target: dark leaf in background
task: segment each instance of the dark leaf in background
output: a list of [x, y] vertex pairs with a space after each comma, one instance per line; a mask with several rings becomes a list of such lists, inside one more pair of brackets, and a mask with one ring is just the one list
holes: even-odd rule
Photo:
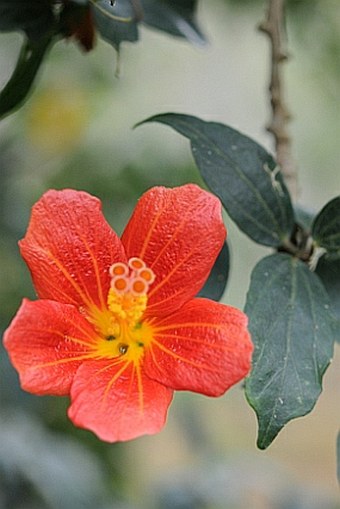
[[313, 224], [312, 231], [313, 238], [319, 246], [325, 248], [330, 254], [340, 257], [340, 195], [326, 204], [316, 217]]
[[195, 13], [197, 6], [197, 0], [141, 0], [144, 12], [143, 21], [146, 24], [166, 32], [175, 36], [183, 37], [193, 43], [202, 44], [206, 41], [195, 21]]
[[331, 309], [333, 312], [335, 319], [334, 325], [337, 341], [340, 342], [340, 259], [331, 259], [325, 255], [319, 259], [316, 269], [316, 273], [319, 277], [328, 293], [330, 298]]
[[197, 1], [184, 0], [182, 3], [177, 0], [145, 0], [137, 9], [138, 3], [133, 0], [100, 0], [89, 3], [89, 0], [69, 0], [62, 8], [58, 20], [53, 8], [53, 2], [49, 0], [0, 0], [0, 31], [23, 31], [29, 40], [24, 42], [14, 73], [5, 87], [0, 94], [0, 119], [18, 108], [27, 97], [45, 54], [52, 41], [57, 39], [57, 32], [60, 38], [73, 36], [80, 44], [82, 48], [89, 52], [93, 47], [95, 27], [102, 37], [118, 50], [122, 41], [134, 42], [138, 40], [138, 25], [143, 19], [146, 24], [151, 25], [171, 34], [184, 37], [195, 42], [202, 42], [203, 39], [194, 21], [194, 14]]
[[34, 43], [27, 40], [24, 41], [18, 59], [15, 69], [9, 81], [0, 93], [0, 119], [11, 113], [21, 105], [27, 97], [30, 91], [34, 80], [46, 53], [55, 40], [53, 36], [47, 36]]
[[110, 43], [118, 50], [122, 41], [136, 42], [139, 38], [138, 31], [138, 24], [142, 21], [147, 25], [151, 26], [175, 36], [183, 37], [192, 42], [202, 44], [204, 39], [195, 21], [194, 17], [197, 1], [151, 0], [142, 0], [138, 9], [138, 3], [131, 0], [116, 0], [116, 2], [111, 2], [108, 0], [100, 0], [92, 4], [96, 26], [102, 37]]
[[333, 351], [333, 320], [330, 310], [329, 298], [319, 279], [303, 262], [284, 254], [275, 254], [261, 260], [253, 270], [245, 311], [249, 318], [249, 327], [255, 347], [252, 371], [246, 383], [246, 393], [249, 402], [256, 412], [259, 424], [258, 447], [262, 449], [267, 448], [287, 422], [292, 419], [306, 414], [312, 410], [322, 390], [322, 377], [331, 359]]
[[54, 23], [54, 16], [53, 14], [50, 0], [0, 0], [0, 31], [15, 31], [17, 30], [25, 32], [28, 38], [34, 41], [38, 40], [45, 36], [51, 29]]
[[221, 251], [217, 258], [208, 278], [204, 286], [200, 292], [199, 291], [198, 297], [202, 297], [214, 300], [215, 301], [219, 301], [223, 294], [227, 283], [229, 271], [229, 248], [225, 242]]
[[121, 42], [125, 41], [134, 42], [138, 40], [138, 29], [135, 14], [131, 0], [118, 0], [111, 5], [110, 1], [106, 0], [100, 0], [94, 3], [93, 3], [91, 7], [93, 11], [95, 24], [101, 36], [118, 50]]
[[154, 116], [141, 123], [159, 122], [170, 126], [189, 139], [191, 143], [192, 152], [201, 174], [211, 191], [219, 197], [231, 218], [236, 222], [240, 229], [256, 242], [269, 246], [278, 247], [291, 235], [294, 225], [294, 215], [289, 195], [275, 161], [265, 149], [246, 136], [231, 128], [219, 123], [206, 122], [194, 117], [186, 115], [169, 113]]

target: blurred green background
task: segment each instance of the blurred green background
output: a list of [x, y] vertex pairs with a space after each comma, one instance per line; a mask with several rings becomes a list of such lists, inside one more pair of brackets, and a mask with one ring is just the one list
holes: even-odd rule
[[[167, 128], [151, 124], [132, 130], [134, 124], [156, 113], [175, 111], [229, 124], [272, 150], [272, 141], [265, 128], [270, 119], [268, 100], [269, 52], [268, 41], [256, 28], [265, 15], [266, 1], [243, 1], [201, 0], [198, 11], [199, 23], [208, 40], [207, 46], [197, 47], [149, 29], [142, 29], [140, 43], [122, 45], [120, 78], [115, 78], [116, 54], [109, 45], [99, 40], [94, 51], [84, 56], [72, 42], [55, 45], [46, 61], [30, 99], [21, 110], [4, 120], [0, 126], [0, 328], [5, 329], [24, 296], [35, 298], [28, 272], [18, 253], [17, 242], [24, 235], [32, 205], [46, 189], [69, 187], [86, 190], [102, 199], [106, 217], [117, 232], [121, 232], [140, 194], [153, 185], [175, 186], [191, 181], [202, 184], [191, 158], [188, 142]], [[104, 444], [87, 431], [75, 429], [64, 414], [69, 402], [61, 398], [38, 398], [22, 392], [4, 351], [0, 346], [0, 509], [307, 509], [334, 509], [339, 506], [336, 473], [335, 442], [339, 423], [339, 351], [325, 378], [325, 389], [312, 415], [290, 423], [266, 452], [256, 450], [256, 420], [244, 397], [241, 384], [217, 400], [185, 393], [177, 393], [165, 428], [160, 434], [121, 444]], [[317, 211], [340, 191], [338, 142], [340, 130], [340, 4], [338, 0], [290, 0], [287, 15], [290, 59], [285, 69], [286, 99], [293, 117], [290, 129], [294, 142], [294, 154], [299, 170], [300, 204]], [[271, 251], [253, 244], [225, 216], [232, 256], [231, 276], [223, 301], [243, 308], [251, 270], [260, 256]], [[0, 86], [6, 82], [13, 68], [21, 39], [19, 34], [0, 34]]]

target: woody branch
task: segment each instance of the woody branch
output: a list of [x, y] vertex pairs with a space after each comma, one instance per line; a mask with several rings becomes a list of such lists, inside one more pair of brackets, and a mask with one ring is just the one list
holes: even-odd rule
[[298, 193], [297, 172], [296, 166], [292, 156], [291, 149], [292, 142], [288, 130], [287, 126], [290, 120], [290, 114], [284, 101], [282, 70], [282, 64], [287, 60], [286, 43], [285, 20], [284, 6], [285, 0], [269, 0], [268, 12], [266, 20], [260, 24], [260, 29], [267, 34], [270, 40], [271, 48], [271, 75], [269, 88], [272, 112], [272, 117], [271, 122], [267, 128], [273, 135], [275, 140], [276, 158], [281, 170], [287, 186], [294, 201], [296, 201]]

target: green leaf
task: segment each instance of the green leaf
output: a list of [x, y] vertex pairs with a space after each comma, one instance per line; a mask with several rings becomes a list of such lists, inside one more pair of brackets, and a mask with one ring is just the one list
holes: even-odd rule
[[319, 259], [315, 272], [321, 280], [330, 298], [331, 310], [333, 313], [335, 318], [334, 327], [338, 343], [340, 340], [340, 259], [331, 259], [325, 255]]
[[50, 0], [0, 0], [0, 31], [10, 31], [19, 30], [25, 32], [28, 38], [34, 41], [38, 40], [45, 36], [46, 33], [50, 31], [54, 23], [54, 17]]
[[94, 14], [94, 22], [101, 36], [118, 50], [121, 42], [125, 41], [134, 42], [138, 40], [138, 28], [134, 10], [130, 1], [118, 1], [112, 4], [107, 0], [98, 0], [100, 1], [93, 2], [91, 7]]
[[258, 447], [262, 449], [267, 448], [280, 431], [291, 419], [305, 415], [312, 410], [322, 390], [322, 377], [331, 360], [333, 349], [333, 320], [330, 310], [329, 298], [318, 277], [308, 269], [306, 264], [286, 254], [275, 254], [261, 260], [253, 271], [245, 309], [249, 319], [249, 327], [255, 347], [252, 371], [246, 383], [246, 394], [249, 402], [256, 412], [259, 424]]
[[228, 246], [225, 242], [220, 253], [217, 258], [212, 269], [208, 278], [204, 286], [200, 292], [199, 291], [198, 297], [202, 297], [214, 300], [215, 301], [219, 301], [223, 294], [227, 283], [229, 271], [229, 250]]
[[188, 41], [198, 44], [202, 44], [206, 41], [195, 21], [195, 13], [197, 6], [197, 0], [142, 0], [144, 13], [143, 22], [146, 24], [166, 32], [172, 35], [186, 38]]
[[319, 246], [324, 248], [333, 255], [340, 257], [340, 195], [326, 204], [324, 207], [316, 217], [313, 224], [312, 231], [313, 238]]
[[248, 137], [229, 127], [219, 123], [206, 122], [192, 116], [168, 113], [154, 116], [141, 123], [159, 122], [170, 126], [190, 140], [193, 155], [201, 174], [209, 188], [220, 198], [229, 215], [246, 234], [256, 242], [269, 246], [278, 247], [290, 237], [294, 227], [294, 215], [289, 195], [277, 166], [270, 154], [262, 147]]
[[21, 49], [15, 69], [10, 79], [3, 89], [0, 93], [0, 119], [11, 113], [21, 105], [27, 97], [30, 91], [35, 78], [45, 55], [47, 51], [56, 39], [51, 35], [43, 38], [36, 42], [24, 41]]

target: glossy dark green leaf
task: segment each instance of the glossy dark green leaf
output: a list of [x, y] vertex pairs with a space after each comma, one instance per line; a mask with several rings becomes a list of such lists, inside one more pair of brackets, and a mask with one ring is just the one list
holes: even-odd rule
[[205, 42], [204, 37], [196, 23], [195, 16], [197, 5], [197, 0], [140, 0], [143, 6], [144, 12], [143, 22], [146, 24], [166, 32], [175, 36], [183, 37], [194, 43], [201, 44]]
[[335, 319], [334, 327], [337, 341], [340, 342], [340, 259], [331, 259], [325, 255], [319, 259], [316, 269], [316, 273], [321, 280], [330, 298], [331, 309], [334, 315]]
[[0, 30], [3, 31], [18, 31], [17, 30], [25, 32], [28, 38], [35, 41], [41, 39], [49, 31], [50, 31], [54, 23], [54, 17], [50, 0], [0, 0]]
[[168, 113], [154, 116], [142, 122], [159, 122], [170, 126], [190, 140], [193, 155], [201, 174], [209, 188], [220, 198], [229, 215], [246, 234], [256, 242], [269, 246], [277, 247], [290, 237], [294, 226], [294, 215], [289, 195], [277, 166], [270, 154], [262, 147], [248, 137], [229, 127], [219, 123], [206, 122], [192, 116]]
[[340, 257], [340, 195], [326, 204], [316, 217], [313, 224], [312, 231], [313, 238], [319, 246], [325, 248], [329, 253]]
[[94, 22], [101, 36], [118, 50], [121, 42], [125, 41], [134, 42], [138, 40], [138, 28], [136, 14], [131, 1], [129, 0], [118, 0], [115, 2], [111, 2], [107, 0], [99, 0], [91, 5], [94, 15]]
[[20, 106], [28, 96], [37, 73], [47, 51], [55, 40], [53, 36], [48, 36], [34, 43], [27, 40], [23, 43], [15, 69], [10, 79], [3, 89], [0, 93], [0, 120]]
[[310, 271], [306, 264], [288, 255], [282, 254], [275, 254], [261, 260], [253, 271], [245, 309], [249, 319], [249, 327], [255, 347], [252, 371], [246, 383], [246, 394], [249, 402], [256, 412], [259, 424], [258, 447], [262, 449], [267, 448], [280, 431], [291, 419], [305, 415], [312, 410], [322, 390], [322, 377], [332, 357], [334, 340], [333, 333], [333, 318], [330, 312], [329, 298], [318, 277]]
[[199, 292], [198, 297], [202, 297], [211, 299], [215, 301], [219, 301], [223, 294], [227, 283], [229, 272], [229, 249], [226, 243], [223, 246], [221, 251], [217, 258], [213, 267], [210, 273], [209, 277], [201, 291]]

